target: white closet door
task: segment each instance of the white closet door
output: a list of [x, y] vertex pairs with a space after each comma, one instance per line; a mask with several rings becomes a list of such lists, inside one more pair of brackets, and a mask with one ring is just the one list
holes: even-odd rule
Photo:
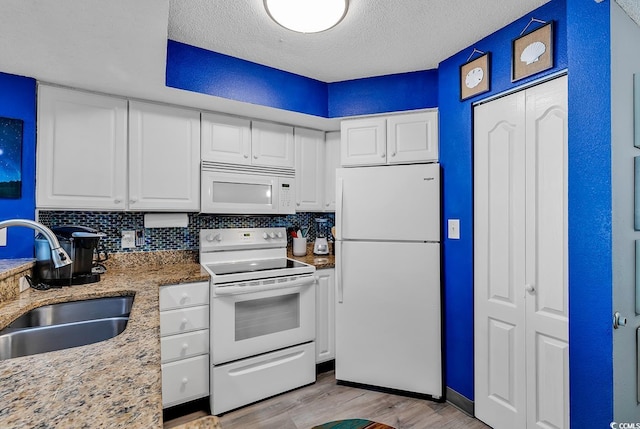
[[567, 79], [564, 77], [526, 90], [527, 128], [526, 255], [526, 283], [529, 287], [526, 297], [527, 401], [527, 428], [569, 428], [568, 282], [567, 209]]
[[567, 78], [563, 77], [477, 107], [474, 111], [474, 183], [475, 233], [474, 237], [475, 343], [475, 415], [496, 429], [509, 428], [569, 428], [567, 204]]
[[524, 292], [525, 274], [525, 94], [517, 93], [474, 108], [474, 186], [475, 190], [474, 205], [474, 292], [475, 322], [474, 326], [475, 350], [475, 416], [495, 428], [524, 428], [526, 419], [525, 348], [524, 336], [525, 312]]

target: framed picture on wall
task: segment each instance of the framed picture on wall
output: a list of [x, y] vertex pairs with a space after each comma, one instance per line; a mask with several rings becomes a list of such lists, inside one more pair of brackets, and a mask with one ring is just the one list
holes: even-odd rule
[[516, 81], [538, 73], [553, 67], [553, 22], [549, 22], [539, 28], [518, 37], [512, 43], [512, 81]]
[[0, 117], [0, 199], [17, 199], [21, 198], [22, 192], [22, 155], [23, 127], [24, 123], [21, 119], [16, 119]]
[[485, 53], [485, 54], [460, 66], [460, 100], [464, 100], [479, 94], [489, 91], [490, 87], [490, 53]]

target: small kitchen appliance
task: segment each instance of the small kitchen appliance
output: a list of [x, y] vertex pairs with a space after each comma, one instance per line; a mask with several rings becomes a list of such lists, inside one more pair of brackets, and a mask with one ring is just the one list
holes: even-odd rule
[[43, 284], [51, 286], [58, 286], [77, 285], [98, 282], [101, 274], [94, 272], [94, 254], [98, 247], [100, 239], [106, 235], [94, 229], [82, 226], [67, 225], [51, 228], [62, 248], [66, 251], [72, 260], [72, 264], [59, 268], [53, 268], [49, 243], [41, 233], [37, 236], [35, 242], [36, 265], [34, 275], [36, 284]]
[[233, 228], [229, 229], [204, 229], [200, 231], [200, 263], [210, 275], [210, 403], [213, 414], [219, 414], [280, 393], [315, 382], [315, 267], [287, 257], [287, 236], [285, 228]]
[[314, 244], [314, 248], [313, 253], [316, 255], [325, 255], [329, 254], [329, 248], [327, 238], [327, 232], [328, 224], [327, 226], [328, 218], [316, 218], [315, 220], [317, 224], [316, 231], [316, 238]]

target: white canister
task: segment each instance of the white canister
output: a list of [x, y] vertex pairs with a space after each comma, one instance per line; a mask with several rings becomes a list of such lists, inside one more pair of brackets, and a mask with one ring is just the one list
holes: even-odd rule
[[307, 252], [307, 241], [306, 237], [294, 237], [292, 238], [293, 242], [293, 255], [296, 256], [305, 256]]

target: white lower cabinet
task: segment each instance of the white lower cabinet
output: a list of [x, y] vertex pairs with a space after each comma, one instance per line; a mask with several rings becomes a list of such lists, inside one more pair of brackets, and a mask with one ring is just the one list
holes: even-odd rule
[[316, 277], [317, 281], [316, 290], [316, 363], [320, 363], [335, 359], [335, 269], [321, 269], [316, 271]]
[[209, 395], [210, 374], [209, 369], [209, 282], [198, 282], [164, 286], [160, 288], [160, 322], [162, 373], [162, 400], [164, 408], [170, 407]]
[[204, 355], [168, 363], [162, 365], [162, 387], [163, 407], [165, 408], [192, 400], [208, 396], [209, 394], [209, 362], [208, 355]]

